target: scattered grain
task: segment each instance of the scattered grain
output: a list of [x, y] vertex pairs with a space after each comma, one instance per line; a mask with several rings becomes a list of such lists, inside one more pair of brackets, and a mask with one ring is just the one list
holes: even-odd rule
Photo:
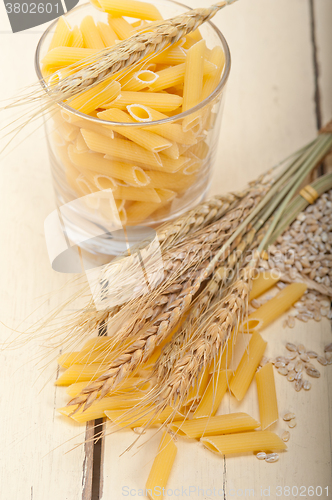
[[296, 345], [291, 343], [287, 343], [286, 346], [287, 350], [292, 351], [290, 352], [294, 352], [298, 350], [297, 349]]
[[290, 438], [290, 432], [288, 431], [284, 431], [281, 436], [281, 438], [284, 442], [288, 442]]
[[283, 416], [283, 420], [285, 421], [289, 421], [295, 418], [295, 414], [292, 412], [288, 412]]
[[279, 455], [276, 453], [270, 453], [272, 454], [268, 454], [265, 458], [265, 461], [269, 463], [273, 463], [278, 461], [279, 459]]
[[317, 360], [321, 365], [326, 366], [328, 363], [326, 358], [322, 356], [318, 356], [317, 359]]
[[256, 458], [260, 460], [265, 460], [265, 459], [267, 455], [265, 452], [259, 452], [256, 454]]
[[314, 378], [318, 378], [320, 377], [320, 373], [316, 368], [308, 367], [306, 369], [306, 373], [310, 376]]

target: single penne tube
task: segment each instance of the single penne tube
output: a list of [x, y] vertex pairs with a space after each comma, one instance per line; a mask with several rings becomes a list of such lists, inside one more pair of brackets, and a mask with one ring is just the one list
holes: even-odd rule
[[300, 299], [307, 289], [307, 285], [304, 283], [292, 283], [279, 292], [274, 297], [248, 316], [248, 319], [241, 324], [240, 328], [244, 331], [255, 332], [260, 331], [279, 317], [285, 312], [292, 307], [292, 305]]
[[250, 292], [249, 299], [250, 301], [258, 297], [264, 293], [271, 288], [279, 281], [280, 277], [279, 273], [272, 271], [262, 271], [258, 276], [253, 279], [252, 284], [252, 288]]
[[171, 416], [176, 419], [184, 417], [179, 411], [174, 413], [174, 409], [170, 407], [166, 407], [162, 412], [156, 413], [156, 410], [150, 407], [142, 407], [126, 409], [110, 410], [105, 411], [105, 415], [117, 426], [123, 428], [130, 428], [141, 427], [148, 424], [149, 426], [162, 424], [168, 420]]
[[173, 422], [168, 426], [171, 431], [181, 436], [194, 439], [200, 438], [203, 436], [217, 436], [223, 434], [228, 434], [248, 431], [252, 431], [259, 427], [260, 423], [247, 414], [242, 412], [238, 413], [234, 413], [197, 419], [195, 418], [181, 422]]
[[151, 3], [134, 0], [97, 0], [104, 11], [113, 15], [114, 16], [122, 16], [136, 18], [143, 20], [152, 20], [150, 21], [162, 20], [162, 16], [156, 7]]
[[131, 37], [133, 34], [133, 29], [130, 23], [126, 21], [123, 17], [111, 17], [114, 15], [109, 15], [108, 17], [108, 21], [109, 25], [116, 34], [119, 40], [124, 40]]
[[108, 365], [101, 365], [100, 363], [92, 364], [87, 365], [75, 364], [70, 366], [64, 373], [62, 373], [55, 383], [56, 386], [65, 386], [70, 385], [74, 383], [85, 381], [91, 381], [96, 379], [108, 370]]
[[150, 88], [153, 83], [159, 78], [158, 74], [150, 70], [146, 69], [142, 69], [142, 70], [135, 72], [127, 82], [122, 87], [124, 91], [139, 91], [147, 88], [148, 87]]
[[206, 389], [199, 404], [194, 413], [193, 418], [201, 418], [213, 416], [215, 415], [225, 394], [226, 394], [228, 388], [232, 377], [232, 373], [231, 370], [222, 370], [213, 373], [210, 379]]
[[183, 406], [189, 406], [194, 402], [199, 401], [202, 397], [205, 391], [208, 384], [210, 375], [209, 370], [210, 366], [207, 366], [201, 373], [198, 378], [194, 385], [189, 388], [188, 394], [185, 400], [182, 405]]
[[189, 151], [199, 158], [199, 159], [204, 160], [206, 159], [210, 151], [209, 145], [207, 144], [205, 140], [201, 140], [194, 145], [190, 147]]
[[158, 64], [171, 65], [175, 65], [183, 63], [186, 61], [187, 54], [185, 50], [180, 46], [174, 44], [174, 45], [160, 53], [150, 58], [149, 62]]
[[166, 488], [167, 484], [175, 459], [177, 452], [177, 448], [172, 437], [168, 432], [164, 432], [161, 439], [158, 451], [149, 474], [145, 487], [146, 494], [150, 500], [156, 500], [160, 499], [160, 491]]
[[198, 28], [192, 32], [188, 33], [185, 38], [185, 40], [182, 46], [183, 48], [188, 49], [193, 45], [202, 39], [202, 36]]
[[90, 150], [107, 155], [111, 159], [116, 158], [142, 164], [154, 168], [162, 169], [164, 168], [158, 154], [151, 152], [128, 140], [115, 138], [116, 139], [110, 140], [102, 135], [86, 129], [81, 129], [81, 132]]
[[[158, 92], [165, 89], [178, 85], [184, 82], [185, 73], [186, 69], [186, 63], [182, 63], [157, 72], [155, 74], [157, 77], [154, 82], [148, 84], [149, 88], [154, 92]], [[203, 68], [203, 75], [213, 75], [217, 70], [216, 65], [204, 59]]]
[[116, 108], [124, 110], [128, 106], [132, 104], [140, 104], [148, 106], [159, 111], [164, 112], [175, 110], [179, 108], [182, 104], [183, 99], [179, 96], [171, 94], [164, 93], [144, 92], [138, 92], [122, 91], [120, 96], [113, 101], [102, 104], [100, 107], [105, 109], [112, 108]]
[[84, 43], [82, 34], [78, 26], [76, 26], [72, 29], [71, 34], [71, 36], [69, 46], [71, 47], [82, 48], [84, 47]]
[[81, 153], [85, 153], [89, 152], [89, 150], [87, 146], [81, 133], [79, 131], [79, 133], [76, 138], [75, 143], [75, 147], [77, 152]]
[[74, 119], [71, 112], [66, 111], [62, 110], [61, 113], [62, 117], [67, 121], [80, 128], [87, 129], [99, 134], [99, 133], [108, 137], [112, 139], [114, 138], [114, 133], [112, 129], [106, 126], [95, 123], [87, 119], [79, 118]]
[[267, 343], [262, 338], [259, 333], [255, 332], [252, 336], [248, 345], [248, 347], [244, 353], [232, 379], [230, 383], [230, 389], [232, 393], [238, 401], [241, 401], [244, 397], [252, 381], [256, 371], [263, 356]]
[[86, 352], [88, 353], [97, 351], [101, 350], [105, 350], [112, 349], [114, 344], [114, 340], [112, 337], [106, 336], [100, 336], [102, 337], [97, 337], [87, 340], [80, 351], [81, 352]]
[[261, 429], [265, 430], [278, 420], [279, 417], [275, 382], [272, 363], [267, 363], [257, 372], [255, 377], [256, 381], [260, 415]]
[[[128, 408], [132, 407], [141, 402], [141, 397], [134, 397], [133, 394], [125, 394], [127, 395], [115, 396], [110, 396], [97, 400], [87, 409], [83, 411], [83, 408], [81, 409], [71, 417], [76, 421], [80, 423], [85, 423], [89, 421], [104, 417], [104, 411], [109, 410], [123, 408]], [[72, 412], [77, 409], [77, 405], [72, 405], [56, 410], [60, 413], [65, 416], [70, 416]]]
[[179, 148], [178, 144], [175, 142], [173, 142], [171, 146], [168, 148], [163, 150], [163, 154], [169, 158], [177, 160], [180, 157]]
[[[123, 392], [130, 390], [134, 390], [141, 391], [148, 388], [150, 384], [146, 382], [144, 382], [141, 378], [137, 377], [130, 377], [119, 384], [118, 384], [116, 388], [116, 392], [112, 392], [108, 393], [105, 397], [113, 397], [113, 395], [119, 395]], [[81, 393], [83, 389], [89, 385], [89, 382], [83, 381], [84, 382], [79, 382], [71, 385], [66, 389], [66, 393], [72, 398], [76, 397]]]
[[117, 39], [118, 39], [116, 34], [109, 24], [104, 23], [99, 21], [98, 23], [97, 21], [97, 28], [100, 36], [105, 46], [106, 47], [110, 47], [114, 46]]
[[89, 58], [98, 52], [98, 49], [92, 49], [77, 47], [64, 47], [60, 46], [62, 47], [57, 47], [51, 50], [46, 54], [41, 62], [48, 68], [50, 67], [59, 68], [71, 65], [80, 61], [84, 59]]
[[[200, 103], [202, 99], [203, 80], [204, 68], [204, 61], [206, 46], [205, 40], [201, 40], [191, 47], [188, 51], [185, 66], [185, 72], [184, 85], [183, 98], [182, 111], [187, 111]], [[199, 117], [196, 113], [185, 118], [183, 122], [183, 130], [188, 130], [194, 127], [199, 122]]]
[[87, 48], [96, 49], [101, 50], [105, 48], [105, 45], [102, 39], [94, 21], [92, 16], [89, 15], [84, 17], [81, 23], [80, 28], [83, 37], [84, 45]]
[[133, 186], [140, 187], [148, 186], [151, 187], [163, 187], [161, 186], [150, 186], [151, 182], [150, 178], [147, 172], [140, 167], [139, 167], [125, 163], [105, 159], [104, 156], [98, 153], [77, 154], [72, 146], [69, 146], [68, 150], [71, 161], [80, 168], [86, 170], [90, 170], [98, 174], [103, 174], [123, 181]]
[[71, 32], [70, 27], [65, 17], [61, 16], [58, 20], [48, 51], [49, 51], [57, 47], [65, 47], [69, 45], [71, 38]]
[[61, 136], [65, 141], [69, 142], [74, 141], [77, 137], [79, 133], [79, 128], [76, 126], [72, 125], [64, 120], [59, 112], [56, 113], [52, 115], [52, 119], [54, 122], [55, 126], [55, 130], [58, 131]]
[[[131, 140], [142, 147], [153, 152], [158, 153], [168, 148], [172, 147], [172, 143], [163, 137], [148, 131], [133, 127], [118, 126], [110, 125], [111, 128], [116, 132]], [[115, 108], [111, 108], [97, 114], [100, 119], [122, 123], [136, 123], [134, 119], [125, 112]]]
[[150, 216], [159, 208], [163, 207], [169, 203], [174, 199], [176, 194], [173, 191], [165, 189], [157, 189], [156, 191], [161, 199], [161, 203], [141, 202], [135, 202], [126, 210], [127, 216], [127, 225], [134, 225], [144, 221]]
[[150, 187], [161, 189], [162, 188], [169, 189], [176, 192], [181, 192], [187, 189], [197, 180], [195, 176], [189, 176], [184, 174], [180, 171], [175, 173], [167, 173], [155, 171], [146, 170], [145, 172], [150, 179], [149, 186]]
[[275, 452], [285, 450], [287, 447], [285, 442], [274, 433], [269, 431], [253, 431], [251, 432], [243, 432], [236, 434], [230, 434], [217, 436], [205, 437], [201, 438], [202, 444], [208, 449], [218, 454], [224, 455], [245, 453], [270, 452]]
[[225, 56], [224, 52], [221, 47], [218, 46], [211, 50], [211, 54], [209, 58], [210, 63], [214, 64], [216, 67], [216, 71], [213, 73], [205, 74], [203, 82], [202, 94], [201, 98], [203, 100], [210, 96], [219, 84], [224, 67], [225, 61]]
[[126, 187], [122, 186], [118, 186], [113, 192], [114, 199], [119, 199], [152, 203], [159, 205], [161, 203], [161, 199], [158, 193], [158, 191], [152, 188], [140, 187], [134, 187], [130, 186]]
[[[165, 124], [148, 126], [145, 130], [149, 130], [178, 143], [189, 146], [196, 144], [197, 139], [196, 138], [192, 131], [187, 132], [183, 132], [181, 125], [174, 123], [167, 123]], [[168, 116], [147, 106], [135, 104], [127, 106], [127, 110], [134, 120], [141, 123], [147, 123], [152, 121], [163, 120], [169, 118]]]
[[67, 104], [74, 109], [82, 113], [89, 114], [93, 111], [100, 107], [101, 104], [107, 100], [112, 100], [120, 95], [121, 87], [120, 83], [111, 79], [108, 79], [87, 90], [81, 93], [75, 97], [66, 102]]

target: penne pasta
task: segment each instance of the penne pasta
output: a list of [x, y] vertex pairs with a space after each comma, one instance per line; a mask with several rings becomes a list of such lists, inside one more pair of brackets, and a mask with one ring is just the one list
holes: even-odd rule
[[115, 45], [115, 44], [118, 39], [116, 34], [109, 24], [104, 23], [99, 21], [98, 23], [97, 21], [97, 28], [100, 36], [106, 48], [107, 47], [111, 47]]
[[102, 39], [94, 21], [92, 16], [85, 16], [81, 23], [80, 28], [83, 38], [84, 45], [86, 48], [95, 49], [101, 50], [105, 48], [105, 45]]
[[56, 386], [65, 386], [70, 385], [74, 383], [85, 381], [91, 381], [96, 379], [108, 370], [108, 364], [102, 365], [99, 363], [93, 364], [93, 363], [89, 365], [74, 364], [70, 366], [64, 373], [62, 373], [55, 383]]
[[155, 409], [148, 407], [141, 407], [137, 408], [133, 408], [129, 410], [125, 409], [115, 410], [109, 410], [105, 411], [105, 415], [118, 427], [125, 428], [141, 427], [148, 424], [151, 425], [158, 425], [167, 421], [172, 415], [175, 419], [184, 418], [182, 414], [177, 411], [174, 417], [174, 409], [170, 407], [166, 407], [162, 412], [156, 415]]
[[[139, 392], [145, 390], [149, 389], [150, 383], [145, 381], [139, 377], [132, 376], [117, 385], [116, 392], [110, 392], [105, 395], [105, 397], [110, 397], [123, 395], [124, 393], [135, 390], [135, 394], [139, 395]], [[83, 381], [85, 382], [80, 382], [70, 385], [66, 390], [67, 394], [72, 398], [78, 396], [82, 391], [90, 382]], [[113, 410], [116, 411], [122, 411], [120, 410]]]
[[120, 96], [115, 100], [111, 102], [106, 102], [100, 106], [105, 109], [112, 108], [116, 108], [124, 110], [128, 106], [132, 104], [139, 104], [147, 106], [162, 112], [172, 111], [180, 107], [182, 104], [183, 99], [179, 96], [171, 94], [163, 93], [144, 92], [140, 92], [122, 91]]
[[148, 86], [150, 89], [152, 84], [159, 78], [158, 74], [150, 70], [142, 69], [142, 70], [135, 72], [130, 78], [122, 87], [124, 91], [139, 91], [147, 88]]
[[133, 34], [133, 29], [131, 25], [122, 17], [112, 17], [110, 14], [108, 17], [108, 21], [109, 25], [116, 34], [118, 38], [118, 39], [123, 40], [130, 38]]
[[[141, 202], [152, 203], [158, 205], [161, 203], [161, 199], [158, 193], [158, 191], [152, 188], [142, 187], [134, 187], [130, 186], [126, 187], [122, 186], [117, 186], [117, 188], [113, 191], [113, 195], [115, 199], [121, 199]], [[127, 215], [128, 218], [128, 212]]]
[[[119, 126], [110, 125], [110, 128], [144, 148], [150, 151], [157, 153], [166, 149], [172, 147], [172, 143], [166, 139], [152, 132], [144, 130], [140, 128]], [[126, 113], [118, 109], [113, 109], [111, 108], [97, 114], [100, 119], [122, 123], [135, 123], [134, 119]]]
[[261, 330], [271, 323], [289, 309], [296, 302], [300, 299], [307, 289], [307, 285], [304, 283], [292, 283], [279, 292], [276, 296], [267, 302], [250, 315], [248, 317], [247, 321], [243, 322], [241, 326], [244, 331], [256, 332]]
[[181, 46], [173, 44], [174, 45], [149, 59], [149, 62], [152, 63], [168, 65], [175, 65], [183, 63], [186, 61], [187, 53], [183, 50]]
[[221, 47], [216, 46], [213, 50], [212, 48], [211, 54], [209, 58], [210, 63], [213, 63], [216, 67], [216, 71], [207, 75], [204, 75], [204, 79], [201, 99], [203, 100], [210, 96], [219, 84], [224, 67], [225, 61], [225, 55]]
[[255, 377], [257, 386], [259, 407], [260, 415], [261, 429], [265, 430], [279, 419], [275, 382], [272, 363], [268, 363], [257, 372]]
[[[200, 103], [202, 99], [204, 60], [206, 45], [205, 41], [201, 40], [190, 48], [188, 51], [185, 67], [185, 72], [184, 85], [183, 98], [182, 111], [187, 111]], [[183, 122], [183, 130], [186, 131], [196, 126], [199, 121], [200, 116], [196, 114], [185, 118]]]
[[74, 64], [82, 60], [91, 57], [99, 51], [95, 49], [80, 48], [78, 47], [56, 47], [47, 53], [42, 60], [42, 64], [49, 68], [49, 67], [58, 68]]
[[66, 103], [74, 109], [83, 113], [88, 114], [100, 107], [101, 104], [107, 100], [112, 100], [120, 95], [121, 87], [120, 83], [111, 79], [107, 79], [92, 88], [81, 93]]
[[199, 404], [197, 408], [194, 413], [193, 418], [195, 419], [213, 416], [215, 415], [226, 392], [229, 386], [230, 382], [232, 378], [232, 374], [231, 370], [221, 370], [215, 373], [210, 377], [209, 383]]
[[145, 487], [146, 494], [150, 500], [157, 500], [161, 498], [161, 493], [166, 487], [175, 459], [177, 453], [177, 449], [173, 439], [169, 433], [164, 432], [161, 439], [158, 451], [149, 474]]
[[275, 433], [268, 431], [254, 431], [252, 432], [244, 432], [237, 434], [221, 435], [223, 436], [205, 437], [201, 438], [201, 441], [206, 448], [216, 453], [223, 455], [246, 453], [255, 453], [264, 451], [267, 452], [275, 452], [285, 450], [287, 447], [285, 443]]
[[173, 422], [168, 426], [171, 431], [181, 436], [193, 439], [201, 438], [203, 436], [217, 436], [221, 434], [226, 434], [249, 431], [253, 431], [261, 425], [249, 415], [241, 412], [242, 413], [234, 413], [216, 416], [207, 417], [198, 419], [194, 418], [190, 420], [181, 421], [177, 422]]
[[279, 281], [280, 277], [275, 271], [265, 271], [260, 273], [257, 277], [253, 279], [252, 283], [252, 287], [249, 298], [250, 301], [258, 297], [271, 288]]
[[55, 129], [66, 142], [70, 142], [75, 140], [77, 137], [79, 133], [79, 128], [75, 126], [72, 125], [64, 120], [59, 112], [56, 113], [52, 115], [52, 121], [53, 119], [55, 125]]
[[244, 397], [252, 381], [256, 371], [263, 356], [267, 343], [262, 338], [259, 333], [255, 332], [251, 338], [247, 349], [244, 353], [232, 379], [230, 383], [230, 389], [231, 391], [238, 401], [241, 401]]
[[48, 51], [49, 51], [57, 47], [64, 47], [69, 46], [69, 44], [71, 40], [71, 32], [70, 27], [65, 17], [61, 16], [58, 20]]
[[151, 182], [150, 177], [142, 168], [119, 162], [105, 159], [101, 154], [90, 152], [86, 154], [77, 154], [72, 146], [69, 146], [68, 151], [69, 153], [69, 157], [74, 164], [82, 169], [87, 170], [121, 180], [133, 186], [137, 186], [141, 187], [149, 185], [149, 187], [162, 187], [160, 186], [150, 186]]
[[72, 30], [69, 45], [71, 47], [82, 48], [84, 47], [84, 43], [82, 34], [80, 30], [76, 25]]
[[136, 202], [129, 206], [127, 210], [127, 221], [128, 225], [135, 224], [142, 222], [150, 216], [154, 212], [159, 208], [163, 207], [169, 203], [174, 199], [175, 195], [173, 191], [165, 189], [156, 189], [157, 192], [161, 200], [160, 204], [148, 202]]
[[158, 10], [154, 5], [150, 3], [133, 0], [98, 0], [100, 5], [104, 11], [109, 13], [115, 16], [122, 16], [154, 21], [157, 20], [162, 20], [162, 16]]
[[[164, 69], [155, 73], [157, 77], [155, 82], [149, 83], [148, 86], [152, 91], [157, 92], [180, 84], [184, 82], [185, 73], [186, 67], [186, 63], [181, 64]], [[203, 66], [203, 73], [204, 75], [208, 74], [213, 75], [217, 69], [216, 65], [204, 59]]]

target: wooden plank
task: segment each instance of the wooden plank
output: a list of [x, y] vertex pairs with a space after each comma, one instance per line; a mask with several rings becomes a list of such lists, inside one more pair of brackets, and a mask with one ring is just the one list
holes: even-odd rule
[[[0, 383], [1, 441], [0, 475], [1, 497], [10, 499], [53, 500], [60, 499], [81, 500], [84, 480], [84, 445], [75, 446], [85, 440], [85, 428], [71, 423], [57, 414], [55, 409], [66, 404], [65, 389], [53, 387], [57, 376], [56, 358], [60, 349], [46, 360], [38, 364], [39, 356], [46, 356], [40, 348], [41, 341], [36, 340], [19, 348], [0, 351], [1, 375]], [[1, 171], [0, 194], [2, 205], [0, 220], [1, 237], [0, 254], [0, 304], [1, 311], [0, 344], [12, 334], [13, 339], [19, 335], [10, 328], [24, 330], [36, 320], [45, 316], [66, 296], [60, 294], [55, 299], [47, 295], [61, 287], [69, 278], [53, 272], [49, 262], [44, 237], [43, 224], [46, 217], [55, 207], [45, 139], [41, 120], [31, 129], [26, 129], [21, 138], [26, 137], [33, 128], [40, 127], [37, 133], [15, 148], [11, 154], [1, 157]], [[22, 87], [36, 81], [33, 64], [34, 51], [40, 35], [45, 27], [38, 27], [33, 31], [12, 35], [4, 8], [2, 3], [0, 9], [0, 33], [1, 99], [9, 98]], [[40, 304], [44, 304], [23, 325], [19, 326]]]
[[[227, 91], [218, 155], [212, 180], [211, 193], [219, 193], [242, 188], [247, 182], [312, 139], [316, 133], [314, 93], [314, 78], [308, 4], [298, 0], [276, 2], [259, 0], [240, 2], [220, 13], [215, 22], [227, 38], [232, 54], [232, 69]], [[255, 497], [261, 498], [260, 487], [271, 487], [271, 499], [277, 496], [272, 490], [277, 484], [295, 486], [314, 484], [329, 485], [328, 458], [332, 447], [327, 437], [330, 432], [332, 411], [327, 402], [327, 392], [332, 370], [323, 370], [322, 379], [313, 382], [313, 389], [308, 393], [298, 393], [280, 376], [276, 381], [281, 410], [294, 409], [298, 416], [298, 427], [293, 430], [288, 452], [282, 456], [278, 464], [263, 464], [253, 457], [222, 458], [214, 455], [197, 444], [180, 439], [176, 442], [179, 449], [168, 487], [188, 490], [192, 486], [191, 499], [203, 498], [197, 489], [205, 490], [207, 498], [215, 498], [208, 490], [215, 487], [217, 492], [224, 488], [227, 492], [221, 498], [235, 498], [234, 490], [255, 488]], [[105, 438], [103, 500], [112, 500], [120, 497], [124, 486], [136, 491], [144, 487], [157, 445], [157, 437], [152, 438], [137, 454], [130, 452], [118, 457], [134, 439], [133, 433], [123, 431]], [[329, 322], [300, 324], [292, 331], [281, 330], [281, 319], [264, 332], [264, 338], [270, 339], [269, 348], [277, 356], [287, 337], [320, 349], [330, 336]], [[258, 419], [258, 405], [255, 386], [253, 384], [242, 406], [227, 395], [219, 413], [244, 409]], [[320, 412], [310, 412], [310, 408], [319, 408]], [[200, 2], [194, 1], [191, 6], [198, 6]], [[148, 438], [154, 433], [149, 431]]]

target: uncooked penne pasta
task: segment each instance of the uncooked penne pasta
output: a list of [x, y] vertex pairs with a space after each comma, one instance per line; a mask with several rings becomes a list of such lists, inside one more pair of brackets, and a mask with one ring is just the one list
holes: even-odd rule
[[76, 151], [81, 154], [89, 152], [89, 150], [87, 146], [81, 133], [79, 131], [79, 133], [76, 138], [75, 143]]
[[88, 114], [100, 107], [102, 103], [108, 100], [112, 100], [120, 95], [121, 87], [120, 83], [111, 79], [107, 79], [92, 88], [81, 93], [72, 99], [68, 100], [67, 104], [74, 109], [83, 113]]
[[140, 92], [122, 91], [120, 96], [115, 100], [111, 102], [106, 102], [99, 107], [106, 109], [111, 108], [126, 109], [126, 107], [132, 104], [141, 104], [147, 106], [162, 112], [166, 112], [174, 110], [180, 107], [182, 104], [183, 99], [179, 96], [171, 94], [163, 93], [144, 92]]
[[145, 174], [150, 178], [149, 187], [158, 188], [162, 188], [169, 189], [176, 192], [180, 192], [186, 189], [195, 182], [197, 176], [189, 176], [184, 174], [180, 171], [175, 173], [165, 173], [163, 172], [146, 170]]
[[207, 98], [216, 88], [221, 80], [221, 77], [223, 70], [225, 62], [225, 55], [221, 47], [216, 46], [213, 50], [212, 48], [211, 54], [209, 58], [210, 63], [213, 63], [216, 67], [216, 72], [205, 75], [204, 76], [203, 86], [201, 99], [203, 100]]
[[128, 79], [127, 83], [123, 84], [122, 87], [124, 91], [139, 91], [149, 87], [150, 89], [152, 84], [159, 78], [158, 74], [150, 70], [143, 69], [136, 72]]
[[110, 14], [108, 17], [108, 22], [110, 26], [120, 40], [124, 40], [132, 36], [133, 34], [133, 29], [131, 25], [122, 17], [112, 17]]
[[156, 415], [155, 410], [150, 407], [138, 407], [140, 408], [113, 410], [109, 410], [105, 411], [105, 414], [116, 426], [124, 428], [126, 427], [130, 428], [141, 427], [148, 424], [151, 425], [158, 425], [167, 421], [171, 416], [176, 419], [183, 418], [183, 414], [176, 412], [174, 417], [174, 409], [170, 407], [167, 407], [161, 412]]
[[[145, 382], [139, 377], [130, 377], [117, 385], [116, 392], [111, 392], [106, 394], [105, 397], [113, 397], [114, 395], [119, 396], [125, 394], [129, 390], [137, 390], [137, 394], [138, 396], [140, 391], [148, 389], [150, 386], [150, 382]], [[82, 391], [90, 382], [82, 381], [84, 382], [80, 382], [70, 385], [66, 390], [67, 394], [72, 398], [78, 396]], [[114, 410], [117, 411], [122, 411], [120, 410]]]
[[102, 22], [98, 22], [97, 24], [97, 28], [101, 38], [105, 46], [106, 47], [110, 47], [114, 46], [117, 39], [118, 39], [116, 34], [109, 24], [104, 23]]
[[60, 376], [55, 383], [56, 386], [65, 386], [70, 385], [74, 383], [85, 381], [91, 381], [96, 379], [108, 370], [108, 365], [102, 365], [99, 363], [93, 364], [88, 365], [76, 364], [72, 365], [63, 373]]
[[[157, 153], [171, 147], [172, 143], [163, 137], [148, 131], [142, 129], [138, 127], [128, 127], [109, 125], [114, 131], [119, 133], [147, 150]], [[117, 108], [111, 108], [98, 113], [98, 117], [104, 120], [122, 123], [136, 123], [134, 119], [126, 113]]]
[[72, 125], [64, 120], [59, 112], [57, 112], [51, 116], [53, 120], [55, 125], [55, 129], [67, 143], [75, 140], [77, 137], [79, 133], [79, 128], [75, 126]]
[[77, 47], [56, 47], [48, 52], [42, 60], [42, 64], [48, 68], [52, 67], [57, 68], [71, 65], [89, 57], [93, 56], [98, 50], [94, 49], [90, 49]]
[[149, 62], [158, 64], [171, 65], [175, 65], [180, 64], [185, 62], [187, 56], [186, 51], [182, 49], [181, 45], [175, 45], [175, 44], [157, 55], [150, 58]]
[[[187, 111], [200, 103], [202, 99], [204, 60], [206, 45], [205, 41], [201, 40], [190, 48], [188, 51], [186, 60], [183, 98], [182, 111]], [[191, 129], [197, 124], [200, 118], [200, 115], [196, 114], [185, 118], [183, 122], [183, 130], [185, 131]]]
[[157, 500], [161, 498], [161, 492], [166, 488], [168, 479], [177, 453], [177, 449], [173, 439], [169, 433], [165, 432], [162, 436], [158, 451], [149, 474], [145, 487], [147, 496], [151, 500]]
[[72, 30], [71, 35], [69, 46], [72, 47], [82, 48], [84, 47], [84, 43], [82, 34], [80, 30], [76, 25]]
[[203, 436], [217, 436], [221, 434], [228, 434], [249, 431], [253, 431], [261, 425], [257, 421], [247, 414], [241, 412], [239, 413], [234, 413], [208, 417], [197, 419], [195, 418], [188, 420], [176, 422], [172, 422], [169, 426], [170, 430], [180, 436], [186, 437], [194, 439], [200, 438]]
[[[147, 126], [146, 129], [159, 134], [172, 141], [175, 141], [182, 145], [188, 145], [188, 146], [196, 144], [196, 138], [192, 131], [184, 132], [181, 125], [173, 123], [166, 123], [164, 124]], [[141, 123], [162, 120], [169, 118], [168, 116], [150, 107], [137, 104], [127, 105], [127, 110], [134, 120]]]
[[155, 204], [159, 205], [161, 203], [161, 199], [158, 193], [158, 191], [152, 188], [142, 187], [137, 187], [127, 186], [129, 187], [121, 186], [117, 186], [117, 188], [113, 191], [113, 195], [115, 199], [121, 199], [142, 202], [146, 202]]
[[[76, 421], [80, 423], [85, 423], [89, 421], [105, 417], [104, 412], [108, 410], [123, 408], [128, 408], [132, 407], [141, 402], [141, 397], [134, 397], [132, 392], [129, 396], [128, 392], [127, 394], [119, 396], [110, 396], [97, 400], [87, 409], [83, 411], [83, 408], [81, 409], [71, 417]], [[63, 415], [68, 416], [77, 409], [77, 405], [73, 405], [71, 406], [66, 406], [57, 410]]]
[[275, 433], [268, 431], [255, 431], [251, 432], [245, 432], [237, 434], [231, 434], [218, 436], [206, 437], [201, 438], [201, 441], [206, 448], [216, 453], [223, 455], [246, 453], [255, 453], [264, 451], [267, 452], [275, 452], [285, 450], [287, 447], [284, 441], [281, 440]]
[[83, 37], [84, 45], [87, 48], [96, 49], [101, 50], [105, 48], [105, 45], [102, 39], [94, 21], [92, 16], [85, 16], [82, 21], [80, 27], [81, 32]]
[[272, 363], [267, 363], [257, 372], [255, 377], [256, 381], [260, 415], [261, 429], [264, 430], [277, 421], [279, 417], [275, 382]]
[[238, 401], [241, 401], [244, 397], [252, 381], [256, 371], [265, 351], [267, 343], [262, 338], [259, 333], [255, 332], [251, 338], [248, 347], [244, 353], [232, 379], [230, 383], [230, 389], [231, 391]]
[[279, 317], [290, 308], [296, 302], [300, 299], [307, 289], [307, 285], [304, 283], [292, 283], [279, 292], [276, 296], [267, 302], [250, 315], [248, 317], [247, 321], [243, 322], [240, 328], [241, 328], [245, 331], [255, 332], [260, 331]]
[[136, 202], [129, 206], [127, 210], [127, 221], [128, 225], [135, 224], [142, 222], [150, 216], [154, 212], [159, 208], [163, 207], [169, 203], [174, 199], [175, 195], [173, 191], [165, 189], [156, 189], [157, 192], [161, 199], [160, 204], [148, 202]]
[[262, 271], [258, 276], [253, 279], [252, 283], [252, 287], [249, 298], [250, 301], [258, 297], [274, 286], [278, 282], [280, 278], [279, 273], [272, 271]]
[[71, 32], [70, 27], [65, 17], [61, 16], [58, 20], [49, 48], [49, 51], [57, 47], [64, 47], [69, 46], [69, 45], [71, 38]]
[[[156, 77], [155, 82], [148, 83], [149, 88], [154, 92], [158, 92], [164, 89], [172, 87], [180, 84], [184, 82], [185, 73], [186, 69], [186, 63], [173, 66], [166, 69], [164, 69], [155, 73]], [[213, 75], [216, 73], [217, 69], [216, 65], [204, 59], [203, 66], [203, 75]]]
[[197, 408], [194, 413], [193, 418], [200, 418], [213, 416], [215, 415], [226, 392], [229, 386], [230, 382], [232, 378], [232, 374], [231, 370], [222, 370], [213, 373], [209, 381], [209, 383], [199, 404]]
[[162, 16], [158, 10], [154, 5], [150, 3], [133, 0], [97, 0], [104, 11], [118, 17], [122, 16], [154, 21], [157, 20], [162, 20]]
[[149, 187], [163, 187], [159, 185], [157, 186], [151, 184], [150, 176], [142, 168], [124, 163], [105, 159], [101, 154], [90, 152], [86, 154], [77, 154], [72, 146], [69, 146], [68, 150], [70, 159], [75, 165], [85, 170], [90, 170], [99, 174], [103, 174], [123, 181], [133, 186], [137, 186], [141, 187], [149, 185]]

